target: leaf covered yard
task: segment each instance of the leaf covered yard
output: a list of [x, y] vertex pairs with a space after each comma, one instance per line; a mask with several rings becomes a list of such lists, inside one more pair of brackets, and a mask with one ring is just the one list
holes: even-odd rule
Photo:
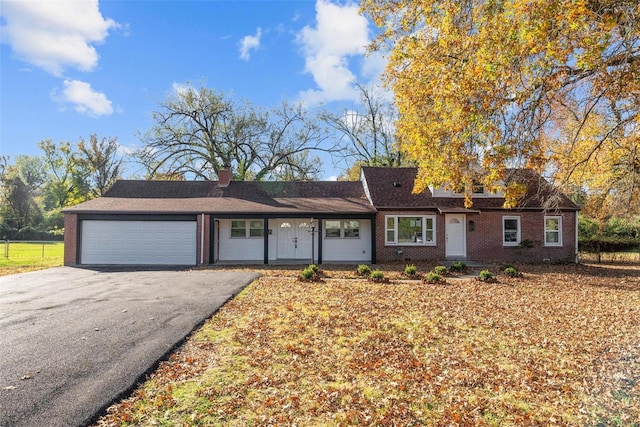
[[345, 271], [329, 271], [324, 282], [298, 282], [293, 271], [269, 270], [217, 313], [127, 399], [109, 409], [97, 425], [286, 425], [309, 426], [373, 425], [417, 425], [638, 425], [640, 410], [640, 267], [600, 268], [584, 266], [543, 266], [526, 268], [522, 278], [499, 277], [498, 284], [468, 280], [447, 281], [447, 285], [429, 285], [393, 277], [390, 284], [374, 284]]

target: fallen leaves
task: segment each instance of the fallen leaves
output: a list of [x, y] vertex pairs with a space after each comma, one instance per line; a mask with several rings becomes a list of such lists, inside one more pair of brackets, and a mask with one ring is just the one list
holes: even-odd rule
[[103, 426], [124, 424], [223, 425], [569, 425], [607, 424], [634, 425], [640, 406], [640, 267], [618, 270], [568, 266], [529, 267], [524, 279], [499, 278], [510, 287], [467, 280], [441, 288], [408, 281], [382, 285], [345, 277], [353, 273], [329, 271], [325, 282], [298, 282], [294, 272], [269, 271], [221, 309], [130, 398], [112, 407], [98, 423]]

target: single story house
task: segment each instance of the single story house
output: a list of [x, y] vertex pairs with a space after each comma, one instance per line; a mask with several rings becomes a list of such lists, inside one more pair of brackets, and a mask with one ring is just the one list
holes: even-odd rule
[[[393, 261], [439, 261], [447, 259], [477, 261], [529, 261], [533, 262], [575, 260], [577, 247], [577, 206], [536, 173], [522, 169], [509, 171], [509, 179], [527, 184], [527, 191], [515, 209], [503, 209], [503, 195], [488, 193], [481, 185], [474, 188], [472, 209], [465, 209], [463, 194], [433, 188], [416, 195], [412, 192], [417, 168], [363, 167], [360, 182], [315, 181], [311, 182], [270, 182], [232, 181], [230, 171], [222, 171], [218, 181], [159, 181], [119, 180], [102, 197], [65, 209], [65, 265], [201, 265], [221, 263], [375, 263]], [[545, 211], [543, 202], [551, 197], [555, 200], [554, 211]]]

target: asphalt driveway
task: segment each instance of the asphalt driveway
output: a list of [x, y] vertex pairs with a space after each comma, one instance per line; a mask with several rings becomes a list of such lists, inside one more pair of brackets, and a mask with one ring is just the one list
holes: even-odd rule
[[109, 404], [134, 386], [136, 382], [202, 322], [259, 275], [252, 273], [205, 271], [139, 271], [103, 272], [66, 267], [0, 277], [0, 426], [66, 426], [85, 425]]

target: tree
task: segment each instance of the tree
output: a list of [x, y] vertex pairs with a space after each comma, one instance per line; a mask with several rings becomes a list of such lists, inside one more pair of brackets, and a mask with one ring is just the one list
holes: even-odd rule
[[[0, 212], [3, 238], [8, 238], [26, 227], [33, 227], [38, 225], [42, 220], [42, 214], [34, 198], [34, 193], [33, 182], [27, 185], [21, 176], [21, 168], [14, 165], [8, 165], [8, 158], [3, 156], [0, 163], [0, 181], [1, 187]], [[24, 155], [21, 162], [25, 165], [29, 163]], [[27, 168], [25, 170], [31, 171], [31, 169]]]
[[616, 141], [637, 137], [640, 124], [640, 6], [637, 0], [581, 0], [568, 2], [511, 0], [476, 1], [434, 0], [424, 2], [364, 0], [361, 8], [382, 30], [372, 49], [392, 49], [386, 76], [395, 93], [400, 115], [397, 125], [401, 146], [418, 164], [420, 170], [415, 190], [420, 191], [430, 184], [469, 188], [478, 173], [484, 176], [485, 185], [493, 185], [502, 180], [508, 166], [524, 166], [543, 171], [549, 158], [547, 141], [568, 145], [569, 149], [584, 135], [584, 127], [576, 126], [570, 135], [558, 139], [557, 111], [562, 110], [573, 115], [578, 123], [586, 123], [591, 115], [596, 114], [606, 119], [600, 133], [589, 138], [579, 161], [588, 163], [596, 160], [600, 152]]
[[166, 175], [187, 174], [203, 179], [213, 179], [221, 169], [230, 167], [236, 180], [254, 179], [259, 180], [283, 175], [293, 179], [308, 178], [316, 175], [319, 159], [309, 154], [313, 151], [322, 149], [321, 144], [327, 136], [307, 115], [300, 106], [293, 106], [284, 102], [279, 109], [267, 112], [256, 109], [246, 102], [240, 105], [228, 99], [221, 93], [202, 87], [198, 89], [187, 87], [176, 91], [166, 100], [160, 104], [159, 110], [153, 113], [155, 124], [150, 130], [140, 137], [145, 146], [137, 155], [153, 177], [157, 172]]
[[87, 173], [79, 159], [77, 154], [73, 151], [70, 142], [53, 143], [49, 138], [39, 143], [39, 147], [43, 150], [44, 154], [43, 158], [48, 174], [48, 181], [43, 188], [44, 206], [47, 211], [63, 208], [80, 202], [88, 199], [89, 190], [86, 181]]
[[[360, 94], [360, 103], [356, 108], [346, 109], [338, 114], [326, 111], [321, 114], [321, 119], [337, 132], [340, 136], [334, 156], [348, 167], [344, 177], [353, 177], [357, 174], [359, 180], [359, 170], [361, 166], [384, 166], [397, 167], [407, 165], [407, 160], [395, 143], [395, 127], [394, 123], [398, 117], [396, 108], [392, 102], [384, 100], [382, 94], [373, 87], [369, 88], [358, 84], [356, 86]], [[354, 166], [356, 170], [350, 171]]]
[[108, 189], [120, 176], [123, 159], [118, 155], [119, 145], [116, 138], [103, 138], [99, 141], [96, 133], [90, 136], [88, 144], [82, 137], [78, 145], [78, 162], [83, 165], [83, 169], [86, 175], [84, 180], [89, 187], [89, 192], [91, 197], [98, 197], [103, 195]]

